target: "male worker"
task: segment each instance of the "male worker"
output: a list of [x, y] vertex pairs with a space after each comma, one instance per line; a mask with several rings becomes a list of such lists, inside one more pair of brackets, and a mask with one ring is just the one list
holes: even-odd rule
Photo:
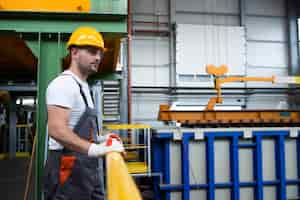
[[97, 117], [87, 82], [88, 76], [96, 72], [103, 57], [105, 48], [102, 35], [93, 28], [89, 27], [80, 27], [72, 33], [67, 44], [70, 58], [70, 67], [52, 81], [47, 88], [46, 97], [48, 117], [49, 147], [50, 151], [45, 168], [44, 186], [45, 196], [45, 200], [100, 200], [104, 199], [103, 183], [102, 174], [98, 172], [103, 170], [101, 165], [97, 164], [100, 158], [110, 151], [123, 152], [124, 148], [120, 139], [117, 135], [110, 134], [99, 144], [97, 144], [97, 134], [98, 130], [96, 118]]

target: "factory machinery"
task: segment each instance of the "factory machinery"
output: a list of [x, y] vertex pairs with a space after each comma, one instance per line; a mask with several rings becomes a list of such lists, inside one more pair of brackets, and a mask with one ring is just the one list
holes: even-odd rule
[[246, 110], [230, 111], [215, 110], [215, 105], [223, 103], [221, 88], [224, 83], [254, 81], [277, 83], [299, 84], [299, 77], [251, 77], [225, 76], [228, 69], [225, 65], [218, 67], [209, 64], [206, 68], [207, 74], [214, 76], [214, 87], [217, 92], [217, 96], [210, 99], [203, 111], [179, 111], [168, 105], [160, 105], [158, 119], [165, 122], [166, 126], [154, 129], [152, 135], [152, 173], [162, 173], [162, 180], [154, 179], [155, 200], [191, 200], [202, 199], [213, 200], [217, 199], [228, 200], [253, 199], [258, 200], [275, 200], [300, 199], [300, 144], [299, 140], [300, 130], [300, 110]]
[[209, 64], [206, 68], [206, 72], [214, 77], [215, 88], [217, 92], [217, 96], [210, 99], [204, 111], [175, 111], [171, 110], [169, 105], [160, 105], [159, 114], [158, 119], [165, 122], [175, 121], [190, 127], [240, 127], [249, 126], [253, 127], [270, 126], [300, 126], [300, 110], [254, 110], [232, 111], [224, 111], [214, 110], [215, 104], [222, 104], [223, 101], [221, 92], [221, 88], [224, 83], [253, 81], [277, 83], [300, 84], [300, 77], [247, 77], [231, 76], [223, 77], [228, 71], [228, 67], [224, 65], [217, 67]]
[[[204, 199], [213, 200], [217, 199], [226, 200], [253, 199], [257, 200], [290, 199], [299, 199], [300, 194], [300, 144], [299, 140], [300, 130], [299, 125], [300, 121], [299, 110], [264, 110], [220, 111], [214, 110], [214, 105], [222, 103], [221, 87], [224, 83], [254, 81], [295, 84], [300, 82], [298, 77], [233, 77], [225, 76], [228, 70], [226, 66], [217, 67], [209, 65], [206, 72], [215, 78], [215, 88], [217, 92], [217, 96], [210, 99], [204, 111], [177, 111], [170, 109], [170, 105], [161, 105], [158, 119], [164, 122], [179, 122], [181, 127], [168, 126], [159, 128], [153, 128], [151, 133], [149, 125], [113, 125], [105, 127], [111, 131], [117, 131], [121, 134], [127, 132], [129, 137], [123, 141], [127, 151], [126, 162], [127, 167], [118, 154], [112, 155], [107, 160], [110, 169], [118, 173], [107, 173], [108, 192], [111, 199], [140, 199], [138, 192], [132, 185], [132, 181], [128, 175], [127, 168], [133, 177], [151, 177], [155, 200], [189, 200]], [[104, 33], [105, 42], [110, 50], [106, 54], [101, 73], [111, 73], [115, 71], [120, 47], [120, 39], [127, 36], [127, 0], [76, 0], [29, 0], [24, 2], [16, 0], [3, 0], [0, 4], [0, 23], [1, 35], [0, 40], [4, 47], [0, 51], [1, 59], [0, 64], [3, 68], [0, 74], [2, 81], [30, 82], [38, 79], [36, 87], [39, 92], [37, 95], [39, 104], [44, 104], [44, 92], [48, 82], [60, 72], [60, 61], [65, 55], [65, 42], [68, 35], [79, 25], [93, 25], [100, 31]], [[35, 199], [41, 200], [41, 181], [45, 152], [45, 136], [46, 118], [44, 109], [41, 105], [37, 111], [37, 134], [38, 141], [36, 153], [36, 166]], [[1, 185], [4, 191], [9, 187], [13, 189], [13, 193], [19, 189], [11, 182]], [[15, 153], [16, 149], [11, 148], [11, 156]], [[135, 198], [125, 196], [136, 193]], [[10, 136], [14, 136], [11, 131]], [[118, 182], [114, 180], [124, 180]]]

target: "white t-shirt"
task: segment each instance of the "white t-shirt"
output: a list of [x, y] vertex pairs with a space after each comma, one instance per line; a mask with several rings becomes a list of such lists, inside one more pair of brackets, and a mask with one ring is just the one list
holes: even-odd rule
[[[48, 86], [46, 93], [46, 105], [53, 105], [60, 106], [71, 109], [70, 110], [69, 126], [72, 130], [85, 110], [86, 107], [83, 99], [80, 93], [80, 90], [78, 85], [74, 78], [81, 84], [84, 93], [87, 99], [88, 104], [90, 108], [94, 107], [87, 82], [83, 81], [69, 70], [66, 70], [59, 76], [52, 80]], [[64, 147], [54, 139], [50, 137], [49, 140], [49, 150], [58, 150]]]

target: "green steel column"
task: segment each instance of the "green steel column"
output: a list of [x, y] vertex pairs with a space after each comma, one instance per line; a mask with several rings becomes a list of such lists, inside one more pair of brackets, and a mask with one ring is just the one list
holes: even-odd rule
[[61, 71], [60, 64], [60, 60], [65, 52], [65, 44], [60, 38], [61, 33], [67, 34], [72, 32], [76, 27], [83, 26], [92, 26], [101, 32], [108, 33], [114, 37], [123, 37], [127, 32], [127, 0], [105, 0], [101, 1], [95, 0], [91, 0], [92, 6], [92, 12], [88, 14], [84, 13], [54, 13], [32, 12], [26, 12], [26, 15], [22, 12], [12, 11], [8, 12], [0, 11], [0, 30], [8, 31], [7, 30], [23, 33], [32, 33], [33, 35], [38, 34], [38, 40], [34, 37], [26, 41], [27, 45], [31, 48], [33, 52], [39, 59], [38, 68], [37, 95], [38, 99], [37, 120], [37, 131], [36, 160], [36, 169], [35, 173], [36, 177], [35, 188], [35, 200], [42, 200], [42, 184], [41, 180], [43, 173], [43, 168], [45, 159], [46, 139], [46, 117], [45, 94], [48, 83]]
[[46, 142], [47, 137], [46, 133], [47, 119], [45, 99], [45, 95], [47, 86], [50, 81], [61, 71], [60, 62], [61, 54], [62, 50], [62, 46], [60, 42], [60, 34], [58, 34], [58, 38], [55, 42], [50, 38], [56, 35], [44, 34], [40, 33], [39, 38], [39, 54], [38, 77], [38, 93], [37, 91], [38, 99], [37, 124], [37, 143], [36, 166], [36, 189], [35, 200], [42, 200], [42, 180], [43, 170], [45, 158]]

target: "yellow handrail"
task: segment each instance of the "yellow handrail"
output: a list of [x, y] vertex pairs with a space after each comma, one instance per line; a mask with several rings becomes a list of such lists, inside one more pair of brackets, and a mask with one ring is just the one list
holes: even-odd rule
[[108, 200], [142, 200], [142, 198], [138, 189], [133, 179], [130, 175], [128, 171], [128, 169], [120, 153], [115, 152], [111, 152], [106, 155], [106, 160], [107, 168], [106, 166], [107, 184], [107, 188]]
[[104, 129], [105, 128], [109, 130], [120, 130], [135, 129], [144, 129], [151, 128], [151, 126], [150, 125], [142, 124], [108, 124], [104, 125]]

